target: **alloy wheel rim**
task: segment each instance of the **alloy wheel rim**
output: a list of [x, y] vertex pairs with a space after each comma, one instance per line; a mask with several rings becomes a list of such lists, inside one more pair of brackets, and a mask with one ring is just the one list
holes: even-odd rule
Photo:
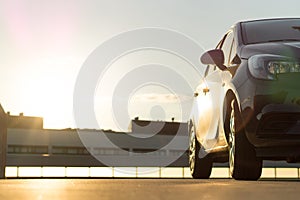
[[230, 123], [229, 140], [229, 162], [231, 175], [233, 173], [234, 167], [235, 148], [235, 131], [236, 133], [235, 126], [235, 113], [233, 107], [232, 109], [230, 119], [230, 120], [229, 124]]
[[189, 160], [190, 170], [193, 174], [195, 162], [195, 150], [196, 144], [195, 135], [193, 127], [193, 125], [190, 130], [190, 134], [189, 149]]

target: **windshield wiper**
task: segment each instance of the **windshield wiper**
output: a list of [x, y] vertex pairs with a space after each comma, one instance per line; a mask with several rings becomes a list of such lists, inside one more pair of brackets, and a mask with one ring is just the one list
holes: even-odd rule
[[289, 42], [296, 41], [300, 41], [300, 39], [278, 39], [276, 40], [269, 40], [266, 42]]

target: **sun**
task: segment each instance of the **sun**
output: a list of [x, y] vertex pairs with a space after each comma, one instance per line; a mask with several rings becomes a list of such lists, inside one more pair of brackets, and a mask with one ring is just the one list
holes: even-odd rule
[[53, 71], [50, 73], [28, 74], [29, 78], [27, 77], [26, 81], [21, 86], [21, 88], [17, 94], [17, 97], [14, 103], [19, 110], [18, 112], [24, 112], [25, 115], [30, 116], [38, 116], [44, 118], [44, 128], [55, 129], [67, 128], [71, 127], [75, 127], [73, 123], [73, 109], [72, 111], [73, 103], [73, 92], [74, 78], [65, 73]]

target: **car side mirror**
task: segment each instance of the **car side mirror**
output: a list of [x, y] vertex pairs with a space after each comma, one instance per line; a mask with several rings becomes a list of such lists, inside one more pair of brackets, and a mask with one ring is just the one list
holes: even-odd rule
[[222, 50], [220, 49], [215, 49], [206, 52], [201, 56], [200, 60], [202, 63], [207, 65], [212, 64], [216, 65], [216, 66], [222, 70], [226, 70], [227, 68], [224, 64], [224, 54]]

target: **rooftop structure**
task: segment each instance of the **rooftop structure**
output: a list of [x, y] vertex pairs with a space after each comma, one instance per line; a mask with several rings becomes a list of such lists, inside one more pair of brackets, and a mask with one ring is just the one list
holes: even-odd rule
[[157, 121], [145, 120], [141, 120], [137, 117], [131, 121], [129, 127], [129, 131], [133, 133], [137, 133], [150, 134], [155, 135], [153, 134], [164, 135], [187, 135], [187, 131], [188, 131], [187, 123], [179, 122], [175, 122], [173, 117], [171, 122], [165, 121]]
[[7, 112], [7, 126], [8, 128], [29, 129], [37, 129], [42, 130], [43, 128], [43, 119], [44, 118], [40, 117], [24, 116], [23, 112], [18, 115], [10, 115], [10, 112]]

